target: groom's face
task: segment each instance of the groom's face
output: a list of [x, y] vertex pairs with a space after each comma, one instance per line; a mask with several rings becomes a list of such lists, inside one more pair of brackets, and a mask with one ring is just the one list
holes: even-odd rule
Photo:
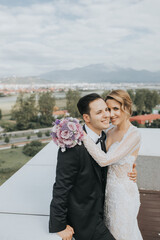
[[109, 126], [110, 114], [108, 110], [107, 106], [104, 100], [100, 98], [93, 101], [89, 104], [90, 110], [90, 114], [84, 114], [84, 119], [87, 125], [95, 132], [99, 135], [103, 129], [107, 129]]

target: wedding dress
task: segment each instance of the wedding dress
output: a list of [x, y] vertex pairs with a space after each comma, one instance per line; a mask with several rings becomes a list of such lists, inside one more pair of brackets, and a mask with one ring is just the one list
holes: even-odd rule
[[107, 181], [105, 196], [104, 212], [105, 220], [106, 225], [116, 240], [142, 240], [142, 237], [139, 228], [138, 229], [137, 217], [140, 205], [140, 199], [137, 184], [130, 180], [127, 174], [132, 171], [132, 167], [136, 157], [132, 155], [134, 151], [140, 147], [140, 135], [137, 128], [135, 126], [131, 125], [128, 130], [125, 134], [120, 142], [116, 142], [111, 145], [107, 153], [103, 152], [92, 140], [87, 134], [83, 140], [85, 146], [90, 154], [96, 161], [101, 167], [108, 166]]

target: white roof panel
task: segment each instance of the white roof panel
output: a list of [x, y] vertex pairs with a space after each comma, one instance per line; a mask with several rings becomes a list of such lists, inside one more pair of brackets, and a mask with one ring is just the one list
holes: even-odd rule
[[53, 142], [52, 140], [50, 143], [49, 143], [37, 154], [29, 161], [28, 161], [27, 165], [56, 165], [57, 160], [57, 156], [58, 148]]
[[0, 212], [8, 212], [28, 214], [40, 214], [49, 215], [49, 207], [52, 195], [52, 187], [55, 180], [55, 169], [53, 165], [49, 166], [39, 166], [37, 165], [31, 166], [26, 165], [22, 168], [9, 179], [6, 183], [1, 186], [0, 191]]
[[56, 234], [49, 234], [48, 231], [48, 217], [42, 216], [21, 215], [9, 214], [0, 214], [0, 239], [3, 240], [61, 240], [61, 238]]

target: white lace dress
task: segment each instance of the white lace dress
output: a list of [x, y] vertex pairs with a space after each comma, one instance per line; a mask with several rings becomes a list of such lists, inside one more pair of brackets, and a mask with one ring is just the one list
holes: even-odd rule
[[101, 167], [108, 166], [107, 181], [105, 196], [105, 204], [104, 209], [105, 221], [106, 225], [116, 240], [143, 240], [137, 223], [137, 217], [140, 205], [140, 199], [137, 184], [130, 180], [127, 174], [132, 171], [132, 167], [135, 160], [135, 158], [132, 154], [135, 150], [139, 148], [140, 144], [140, 135], [137, 128], [131, 125], [121, 141], [113, 143], [106, 154], [91, 140], [91, 139], [88, 135], [84, 137], [83, 141], [85, 146], [90, 154], [96, 161]]

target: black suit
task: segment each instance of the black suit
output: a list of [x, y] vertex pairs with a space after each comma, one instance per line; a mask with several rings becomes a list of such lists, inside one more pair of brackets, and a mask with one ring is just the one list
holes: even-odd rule
[[[99, 224], [104, 225], [103, 220], [103, 208], [104, 194], [106, 174], [106, 168], [101, 168], [93, 159], [89, 154], [84, 146], [85, 145], [78, 145], [73, 148], [67, 149], [64, 153], [59, 150], [58, 154], [58, 158], [56, 174], [56, 181], [54, 185], [53, 192], [53, 198], [51, 202], [50, 210], [49, 233], [57, 232], [61, 231], [65, 229], [67, 224], [73, 227], [75, 234], [74, 236], [76, 240], [90, 240], [94, 239], [95, 230], [98, 223]], [[112, 240], [114, 239], [105, 226], [103, 227], [107, 232], [107, 236], [106, 240]], [[98, 236], [97, 240], [105, 239]], [[102, 175], [102, 170], [104, 172]]]

